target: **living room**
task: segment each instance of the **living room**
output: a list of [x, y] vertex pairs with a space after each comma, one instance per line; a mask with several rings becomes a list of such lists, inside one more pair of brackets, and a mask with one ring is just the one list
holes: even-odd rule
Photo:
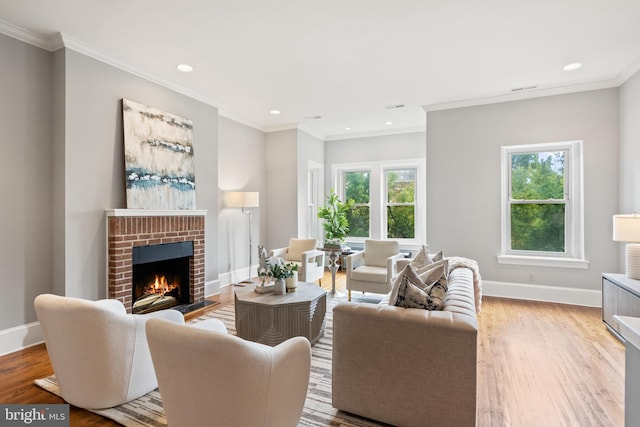
[[[309, 162], [320, 164], [325, 188], [333, 186], [333, 165], [421, 159], [425, 163], [424, 200], [424, 242], [435, 250], [476, 260], [482, 271], [485, 295], [600, 307], [603, 272], [625, 272], [624, 245], [612, 240], [611, 216], [640, 210], [638, 168], [640, 129], [640, 75], [637, 58], [607, 80], [578, 85], [565, 91], [551, 89], [527, 96], [494, 97], [486, 102], [424, 106], [424, 128], [359, 137], [324, 138], [303, 126], [265, 132], [220, 109], [206, 97], [174, 87], [109, 60], [83, 41], [61, 37], [55, 45], [48, 36], [39, 38], [12, 23], [0, 29], [0, 85], [6, 101], [0, 120], [5, 133], [0, 167], [11, 184], [3, 187], [4, 205], [0, 265], [3, 276], [0, 322], [0, 354], [8, 354], [42, 341], [32, 301], [42, 292], [92, 299], [106, 297], [106, 209], [126, 208], [121, 99], [130, 99], [188, 118], [194, 122], [194, 135], [197, 209], [206, 210], [205, 293], [212, 296], [249, 273], [246, 216], [223, 205], [225, 191], [252, 191], [260, 193], [260, 206], [253, 211], [253, 242], [271, 248], [285, 246], [289, 238], [307, 234], [307, 197]], [[584, 215], [584, 269], [499, 263], [501, 251], [501, 146], [578, 140], [583, 143]]]

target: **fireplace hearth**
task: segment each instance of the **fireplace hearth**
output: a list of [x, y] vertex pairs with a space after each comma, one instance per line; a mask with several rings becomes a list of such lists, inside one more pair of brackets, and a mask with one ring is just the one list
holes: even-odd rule
[[[136, 209], [116, 209], [107, 211], [107, 242], [108, 246], [107, 289], [107, 297], [120, 300], [129, 313], [142, 313], [171, 306], [185, 313], [192, 309], [205, 305], [204, 294], [205, 214], [204, 210], [159, 211]], [[156, 247], [150, 253], [147, 249]], [[133, 303], [137, 303], [135, 312]]]

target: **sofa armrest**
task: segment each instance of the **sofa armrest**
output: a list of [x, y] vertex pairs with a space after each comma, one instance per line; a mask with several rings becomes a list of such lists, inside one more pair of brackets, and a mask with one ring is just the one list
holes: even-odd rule
[[349, 272], [355, 268], [359, 263], [361, 263], [364, 258], [364, 251], [356, 251], [346, 257], [346, 268], [347, 272]]
[[396, 264], [398, 260], [399, 260], [403, 258], [403, 254], [399, 253], [398, 254], [388, 257], [386, 261], [387, 267], [387, 276], [388, 280], [395, 276], [397, 272]]
[[[438, 413], [438, 425], [475, 426], [476, 410], [477, 321], [474, 316], [442, 311], [432, 311], [368, 304], [339, 303], [334, 309], [332, 403], [336, 408], [394, 425], [419, 426]], [[432, 399], [424, 398], [434, 392], [441, 398]]]
[[288, 251], [288, 247], [285, 247], [281, 248], [277, 248], [270, 251], [270, 257], [280, 257], [285, 258]]
[[302, 253], [301, 260], [303, 265], [312, 263], [318, 266], [324, 266], [324, 262], [325, 252], [320, 250], [315, 249], [308, 251]]

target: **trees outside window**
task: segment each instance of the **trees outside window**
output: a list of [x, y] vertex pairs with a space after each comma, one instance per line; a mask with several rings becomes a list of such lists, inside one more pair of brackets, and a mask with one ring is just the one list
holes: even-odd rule
[[565, 142], [502, 147], [502, 169], [503, 173], [502, 186], [502, 252], [498, 259], [500, 263], [586, 268], [587, 263], [584, 259], [583, 206], [582, 195], [582, 141]]
[[415, 185], [417, 169], [386, 169], [386, 208], [387, 238], [392, 239], [415, 239]]
[[335, 187], [343, 200], [353, 200], [354, 203], [348, 215], [350, 229], [348, 240], [354, 242], [360, 242], [366, 239], [394, 239], [408, 245], [425, 244], [426, 215], [424, 190], [426, 186], [426, 162], [422, 159], [373, 162], [332, 165]]
[[364, 238], [369, 237], [370, 231], [370, 170], [362, 170], [360, 171], [347, 171], [343, 172], [344, 192], [343, 190], [345, 200], [354, 200], [353, 205], [347, 214], [347, 218], [349, 223], [349, 237], [360, 237]]

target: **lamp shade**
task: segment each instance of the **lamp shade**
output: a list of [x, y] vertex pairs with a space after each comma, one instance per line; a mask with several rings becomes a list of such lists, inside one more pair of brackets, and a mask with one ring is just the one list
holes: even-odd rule
[[640, 242], [640, 215], [634, 214], [629, 215], [613, 215], [613, 240], [620, 242], [636, 243]]
[[259, 207], [259, 192], [226, 192], [224, 198], [225, 202], [225, 206], [231, 208], [240, 208]]

